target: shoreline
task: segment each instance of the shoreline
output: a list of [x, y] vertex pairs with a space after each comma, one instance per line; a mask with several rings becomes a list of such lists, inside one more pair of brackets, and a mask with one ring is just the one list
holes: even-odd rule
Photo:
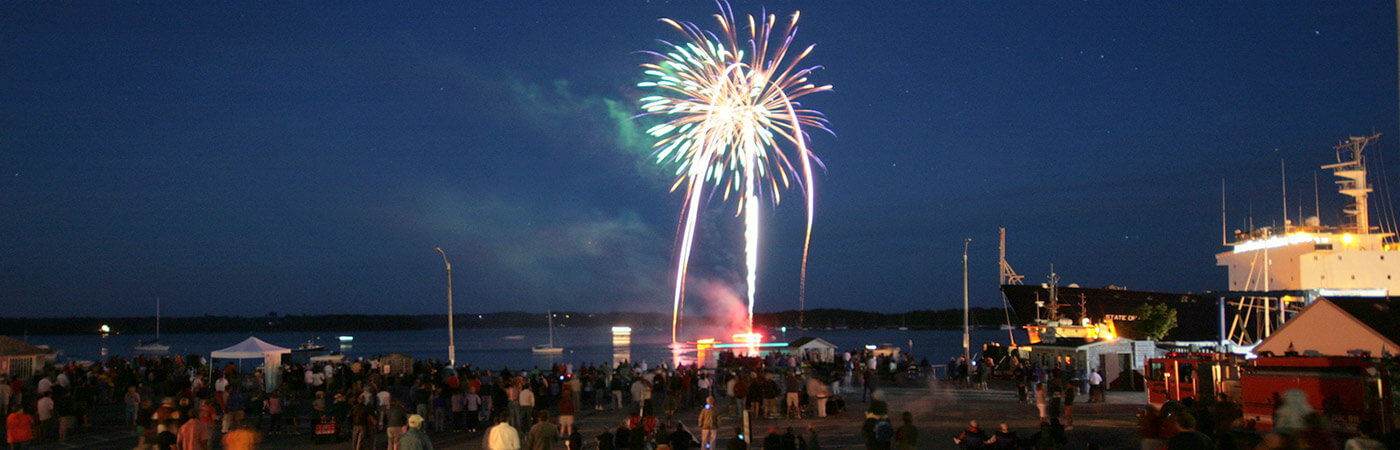
[[[193, 333], [334, 332], [411, 331], [446, 328], [446, 314], [411, 314], [407, 315], [355, 314], [284, 315], [269, 314], [262, 316], [161, 316], [160, 323], [162, 333]], [[798, 328], [798, 310], [754, 314], [755, 328], [777, 329], [784, 327], [814, 331], [893, 329], [901, 327], [924, 330], [961, 330], [963, 309], [959, 309], [919, 310], [900, 313], [887, 313], [842, 309], [822, 309], [805, 311], [805, 328]], [[0, 317], [0, 329], [8, 330], [14, 336], [97, 334], [103, 324], [122, 334], [153, 334], [156, 327], [156, 316], [126, 317]], [[667, 313], [611, 312], [597, 313], [560, 311], [554, 313], [556, 327], [608, 327], [624, 325], [636, 328], [671, 326], [671, 315]], [[545, 313], [511, 312], [453, 314], [454, 328], [465, 329], [548, 328]], [[969, 310], [976, 328], [982, 330], [998, 329], [1005, 322], [1003, 309], [974, 307]], [[682, 329], [709, 326], [716, 322], [707, 316], [687, 315], [682, 318]]]

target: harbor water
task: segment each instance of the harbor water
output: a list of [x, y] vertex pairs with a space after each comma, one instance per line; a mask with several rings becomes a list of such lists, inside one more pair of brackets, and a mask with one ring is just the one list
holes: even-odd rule
[[[557, 328], [554, 334], [555, 345], [565, 349], [561, 355], [534, 355], [530, 347], [549, 341], [548, 329], [542, 328], [455, 329], [457, 363], [492, 369], [544, 367], [557, 362], [581, 364], [621, 361], [646, 362], [653, 366], [672, 359], [669, 329], [647, 328], [633, 330], [627, 339], [617, 339], [609, 327]], [[256, 333], [256, 337], [274, 345], [294, 349], [309, 341], [323, 345], [327, 351], [339, 351], [350, 359], [367, 358], [398, 352], [420, 359], [447, 360], [447, 328], [408, 331], [278, 332]], [[764, 332], [766, 342], [789, 342], [805, 336], [822, 338], [846, 351], [884, 344], [896, 346], [916, 359], [926, 358], [935, 365], [946, 362], [949, 357], [962, 354], [962, 332], [955, 330], [789, 330], [785, 332], [775, 329]], [[13, 337], [60, 351], [59, 361], [92, 361], [108, 356], [132, 356], [138, 341], [154, 339], [152, 335], [111, 334], [105, 337], [92, 335], [41, 335]], [[237, 344], [253, 334], [245, 333], [214, 333], [180, 334], [162, 333], [161, 342], [171, 347], [168, 354], [208, 356], [211, 352]], [[971, 333], [972, 353], [976, 356], [984, 343], [1010, 343], [1008, 332], [1003, 330], [976, 330]], [[1024, 332], [1018, 330], [1016, 340], [1024, 345]], [[342, 342], [339, 336], [352, 336], [352, 341]]]

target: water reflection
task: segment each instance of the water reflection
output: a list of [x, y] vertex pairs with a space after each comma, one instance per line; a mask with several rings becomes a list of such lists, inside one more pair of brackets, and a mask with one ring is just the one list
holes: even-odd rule
[[612, 365], [615, 367], [624, 362], [630, 362], [631, 356], [631, 335], [632, 331], [630, 327], [620, 326], [612, 327], [612, 345], [613, 349], [612, 356]]

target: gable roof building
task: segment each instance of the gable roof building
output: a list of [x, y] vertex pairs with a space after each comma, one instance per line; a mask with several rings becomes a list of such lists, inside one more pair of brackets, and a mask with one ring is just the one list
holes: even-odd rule
[[51, 351], [7, 336], [0, 336], [0, 373], [7, 374], [13, 378], [17, 377], [21, 378], [30, 376], [43, 367], [46, 355]]
[[835, 358], [835, 353], [837, 346], [823, 339], [815, 337], [803, 337], [789, 343], [788, 346], [790, 352], [801, 355], [804, 359], [823, 362], [833, 362]]
[[1400, 303], [1386, 298], [1352, 298], [1342, 297], [1330, 298], [1322, 297], [1306, 307], [1253, 349], [1255, 353], [1271, 352], [1277, 355], [1292, 351], [1302, 354], [1316, 354], [1328, 356], [1343, 356], [1363, 351], [1375, 356], [1400, 353]]

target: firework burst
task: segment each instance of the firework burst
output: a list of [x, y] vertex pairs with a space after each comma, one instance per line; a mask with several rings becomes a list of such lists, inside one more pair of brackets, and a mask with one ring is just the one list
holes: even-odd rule
[[[815, 110], [803, 109], [796, 100], [802, 96], [831, 89], [830, 85], [816, 86], [806, 77], [820, 66], [798, 67], [813, 45], [785, 62], [794, 39], [799, 13], [794, 13], [784, 33], [775, 35], [776, 16], [748, 17], [747, 39], [740, 39], [731, 8], [721, 3], [721, 13], [715, 15], [720, 27], [718, 33], [706, 31], [692, 23], [660, 19], [680, 32], [686, 40], [676, 43], [661, 41], [666, 50], [646, 53], [655, 57], [652, 63], [642, 64], [648, 79], [637, 86], [659, 92], [640, 99], [644, 114], [660, 116], [666, 121], [647, 130], [657, 140], [653, 156], [658, 164], [675, 165], [673, 192], [684, 187], [686, 194], [673, 307], [672, 338], [675, 342], [683, 305], [685, 278], [703, 191], [718, 192], [726, 202], [732, 195], [739, 198], [735, 214], [744, 216], [749, 328], [751, 332], [756, 272], [760, 196], [769, 195], [776, 206], [782, 190], [798, 183], [806, 200], [807, 219], [802, 262], [802, 300], [805, 304], [805, 273], [813, 219], [813, 167], [821, 161], [807, 149], [805, 127], [829, 131], [825, 117]], [[784, 152], [778, 143], [791, 143], [791, 154]]]

